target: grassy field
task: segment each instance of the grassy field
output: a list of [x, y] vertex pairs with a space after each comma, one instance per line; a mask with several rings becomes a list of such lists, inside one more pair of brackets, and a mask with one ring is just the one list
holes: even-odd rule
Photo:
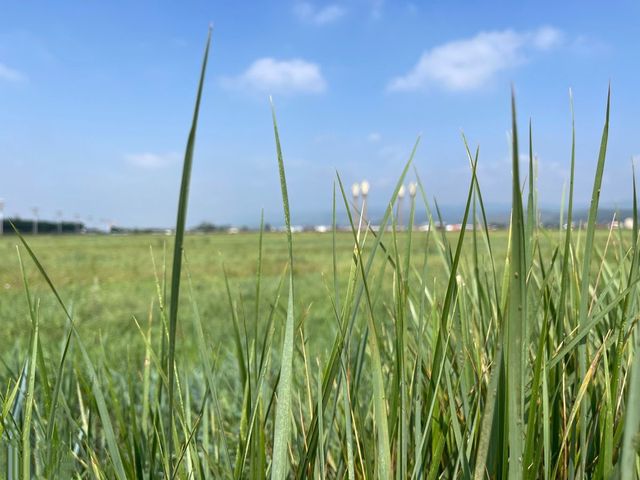
[[[275, 304], [273, 349], [281, 343], [287, 307], [284, 299], [274, 300], [288, 263], [287, 236], [270, 232], [262, 237], [262, 257], [258, 265], [260, 234], [234, 234], [188, 235], [185, 240], [186, 277], [192, 281], [189, 295], [183, 295], [176, 353], [184, 382], [192, 382], [191, 395], [202, 400], [207, 382], [202, 363], [196, 321], [201, 324], [205, 346], [216, 366], [219, 405], [211, 406], [209, 434], [201, 433], [207, 446], [202, 469], [215, 475], [231, 476], [224, 466], [223, 444], [243, 441], [234, 425], [243, 424], [242, 411], [233, 407], [248, 402], [238, 374], [251, 375], [250, 356], [264, 342], [270, 309]], [[122, 435], [126, 433], [126, 418], [145, 405], [137, 388], [131, 391], [130, 378], [149, 379], [148, 391], [154, 391], [149, 368], [150, 352], [144, 342], [152, 340], [157, 357], [161, 356], [161, 311], [158, 291], [170, 276], [168, 259], [174, 240], [167, 236], [41, 236], [26, 238], [60, 294], [72, 308], [75, 324], [91, 359], [110, 386], [111, 405], [124, 413], [114, 415]], [[315, 367], [330, 363], [332, 346], [341, 329], [332, 304], [354, 289], [354, 236], [350, 233], [304, 234], [293, 235], [296, 327], [296, 369], [298, 428], [304, 430], [314, 411]], [[436, 339], [417, 319], [433, 317], [446, 299], [447, 283], [451, 270], [450, 262], [460, 233], [387, 233], [384, 254], [378, 253], [367, 276], [373, 299], [373, 316], [379, 324], [386, 391], [394, 389], [395, 324], [398, 320], [398, 272], [391, 259], [407, 259], [411, 280], [407, 285], [407, 333], [422, 331], [427, 345]], [[0, 380], [7, 385], [14, 385], [26, 360], [33, 333], [17, 249], [21, 251], [32, 303], [38, 302], [39, 343], [48, 364], [55, 365], [68, 328], [66, 318], [45, 280], [14, 235], [0, 238], [1, 313], [5, 329]], [[457, 307], [452, 313], [451, 362], [466, 371], [468, 386], [459, 377], [455, 388], [474, 391], [472, 377], [488, 374], [481, 371], [491, 364], [489, 349], [473, 353], [465, 344], [475, 337], [474, 348], [492, 340], [491, 315], [479, 315], [483, 307], [493, 287], [492, 265], [499, 280], [507, 257], [508, 231], [490, 231], [491, 252], [481, 246], [483, 230], [467, 233], [457, 273]], [[632, 237], [628, 231], [595, 231], [592, 277], [596, 280], [593, 287], [615, 300], [612, 286], [626, 276]], [[349, 350], [360, 369], [371, 361], [361, 357], [367, 332], [366, 311], [361, 304]], [[537, 231], [536, 244], [542, 258], [556, 256], [555, 246], [565, 237], [565, 231]], [[465, 424], [481, 418], [481, 403], [465, 405], [463, 390], [457, 394], [461, 416], [459, 428], [470, 428], [471, 440], [479, 427]], [[68, 388], [81, 388], [82, 352], [72, 348], [67, 361], [75, 367], [67, 374]], [[354, 434], [372, 435], [369, 401], [363, 401]], [[331, 442], [327, 437], [325, 474], [349, 473], [332, 455]], [[441, 463], [451, 468], [458, 463], [452, 455], [456, 449], [455, 442], [439, 453]], [[360, 451], [360, 468], [354, 459], [354, 476], [367, 476], [366, 453]], [[408, 339], [412, 376], [416, 375], [416, 344]], [[561, 350], [561, 337], [550, 336], [551, 352]], [[584, 243], [585, 231], [575, 231], [574, 239], [577, 250]], [[601, 357], [600, 339], [596, 335], [590, 353]], [[69, 468], [63, 457], [56, 460], [58, 474]], [[259, 314], [255, 314], [258, 276], [261, 284]], [[70, 390], [67, 408], [81, 408]], [[369, 375], [363, 375], [361, 389], [371, 390]], [[364, 244], [362, 255], [372, 255], [371, 239]], [[444, 402], [441, 421], [452, 420]], [[340, 442], [347, 433], [334, 424]], [[607, 304], [594, 295], [593, 308]], [[221, 440], [220, 421], [229, 438]], [[132, 398], [117, 400], [127, 389]], [[97, 437], [103, 434], [99, 423], [95, 424]], [[434, 362], [436, 351], [424, 352]], [[576, 383], [575, 372], [564, 380]], [[470, 321], [468, 335], [460, 328]], [[425, 368], [425, 380], [435, 372]], [[441, 392], [443, 402], [452, 392]], [[238, 338], [233, 323], [242, 330]], [[278, 369], [270, 371], [274, 382]], [[197, 305], [199, 316], [195, 315], [192, 305]], [[93, 446], [96, 457], [101, 449]], [[147, 461], [142, 469], [153, 467]]]
[[[154, 315], [158, 315], [156, 276], [163, 277], [164, 255], [170, 255], [173, 247], [173, 237], [157, 235], [135, 235], [131, 236], [37, 236], [27, 238], [62, 295], [74, 308], [78, 328], [89, 347], [98, 344], [100, 337], [108, 354], [117, 354], [128, 348], [134, 353], [142, 351], [143, 341], [132, 317], [144, 322], [148, 316], [150, 305], [154, 301]], [[223, 345], [231, 339], [231, 309], [225, 283], [225, 270], [234, 299], [242, 299], [241, 309], [246, 314], [254, 309], [259, 237], [257, 233], [234, 234], [188, 235], [186, 242], [186, 250], [195, 299], [200, 309], [209, 343]], [[329, 299], [333, 284], [332, 234], [302, 233], [294, 236], [297, 295], [296, 310], [306, 313], [305, 322], [313, 348], [327, 347], [334, 334], [335, 320]], [[15, 354], [26, 350], [30, 336], [29, 312], [16, 248], [20, 241], [14, 236], [0, 237], [0, 313], [7, 335], [2, 350], [3, 360], [12, 362], [15, 370], [23, 359]], [[40, 336], [44, 343], [60, 341], [65, 318], [44, 280], [35, 267], [26, 261], [26, 273], [33, 295], [41, 300]], [[285, 234], [269, 233], [264, 235], [262, 273], [262, 284], [268, 298], [275, 290], [288, 262], [287, 243]], [[336, 237], [337, 269], [340, 280], [349, 274], [354, 239], [351, 233], [339, 232]], [[429, 279], [435, 285], [444, 286], [446, 273], [433, 243], [428, 252]], [[417, 267], [424, 260], [426, 233], [416, 233], [413, 242], [413, 262]], [[494, 232], [496, 255], [503, 263], [506, 252], [507, 232]], [[192, 343], [188, 337], [179, 345], [187, 351]], [[183, 298], [184, 315], [190, 315], [188, 302]], [[391, 285], [393, 272], [389, 271], [384, 285]], [[400, 243], [406, 243], [406, 232], [398, 235]], [[446, 234], [455, 243], [455, 234]]]
[[[633, 479], [640, 475], [640, 301], [640, 238], [634, 180], [633, 231], [597, 231], [596, 223], [609, 128], [609, 96], [588, 219], [583, 229], [548, 231], [538, 228], [532, 137], [529, 131], [529, 170], [522, 183], [515, 101], [512, 96], [512, 212], [509, 232], [491, 232], [479, 226], [484, 215], [481, 187], [475, 173], [479, 155], [468, 150], [471, 177], [463, 222], [477, 227], [451, 235], [399, 232], [394, 228], [394, 207], [412, 162], [407, 160], [377, 233], [351, 221], [351, 234], [292, 235], [285, 168], [275, 114], [272, 118], [287, 235], [185, 236], [189, 183], [208, 48], [207, 42], [192, 127], [186, 147], [175, 237], [136, 237], [3, 238], [0, 243], [1, 313], [4, 326], [0, 375], [0, 467], [7, 478], [234, 479], [336, 478], [343, 479]], [[571, 225], [575, 152], [572, 148], [566, 222]], [[335, 203], [352, 211], [338, 176]], [[418, 178], [419, 197], [412, 197], [410, 224], [417, 200], [429, 207]], [[23, 262], [15, 261], [15, 242]]]
[[[155, 299], [155, 311], [157, 315], [156, 272], [161, 278], [166, 255], [170, 257], [173, 246], [173, 237], [157, 236], [71, 236], [62, 238], [40, 237], [29, 240], [48, 270], [64, 298], [74, 305], [79, 328], [84, 335], [102, 335], [108, 348], [121, 352], [121, 344], [141, 346], [139, 333], [131, 317], [146, 320], [151, 302]], [[257, 264], [258, 234], [227, 235], [190, 235], [186, 241], [188, 268], [193, 280], [194, 294], [206, 322], [204, 326], [219, 343], [229, 340], [230, 311], [223, 267], [234, 295], [242, 298], [245, 308], [252, 308], [255, 301], [255, 279]], [[300, 282], [300, 305], [317, 304], [310, 311], [310, 324], [320, 324], [327, 315], [323, 274], [331, 271], [331, 236], [306, 234], [296, 237], [296, 275]], [[0, 266], [0, 278], [3, 286], [1, 311], [11, 332], [11, 338], [28, 341], [28, 313], [16, 250], [16, 238], [5, 237], [0, 244], [3, 262]], [[265, 254], [262, 269], [262, 280], [266, 292], [274, 291], [287, 263], [287, 242], [283, 234], [269, 234], [264, 237]], [[42, 312], [52, 320], [41, 324], [43, 338], [55, 338], [65, 321], [41, 276], [31, 265], [26, 269], [34, 294], [43, 294]], [[348, 235], [340, 235], [342, 254], [339, 261], [341, 269], [349, 269]], [[155, 271], [152, 253], [156, 263]]]

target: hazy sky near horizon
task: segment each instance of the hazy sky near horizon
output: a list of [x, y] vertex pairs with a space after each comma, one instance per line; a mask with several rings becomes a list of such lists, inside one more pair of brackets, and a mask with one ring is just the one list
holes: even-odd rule
[[383, 0], [190, 2], [147, 1], [131, 2], [13, 2], [0, 0], [0, 196], [5, 202], [5, 215], [29, 217], [33, 206], [39, 206], [41, 218], [53, 218], [60, 209], [66, 218], [109, 219], [126, 226], [171, 226], [175, 220], [182, 157], [191, 120], [198, 74], [209, 21], [215, 25], [201, 113], [193, 171], [188, 223], [257, 224], [262, 207], [269, 222], [281, 223], [282, 213], [269, 96], [274, 98], [285, 160], [294, 224], [329, 213], [336, 169], [346, 184], [366, 178], [371, 184], [371, 205], [384, 205], [418, 135], [422, 136], [415, 163], [429, 195], [446, 205], [463, 205], [471, 174], [460, 134], [463, 130], [472, 146], [480, 145], [479, 177], [486, 202], [507, 205], [510, 197], [509, 112], [510, 84], [516, 87], [521, 153], [526, 154], [526, 128], [529, 117], [533, 123], [534, 151], [539, 161], [539, 201], [544, 206], [559, 206], [563, 185], [568, 179], [571, 130], [568, 90], [574, 90], [577, 140], [576, 202], [587, 205], [601, 136], [608, 83], [612, 86], [611, 126], [602, 195], [604, 205], [625, 205], [631, 197], [631, 160], [640, 153], [638, 129], [640, 51], [637, 46], [640, 3], [628, 1], [612, 2], [412, 2]]

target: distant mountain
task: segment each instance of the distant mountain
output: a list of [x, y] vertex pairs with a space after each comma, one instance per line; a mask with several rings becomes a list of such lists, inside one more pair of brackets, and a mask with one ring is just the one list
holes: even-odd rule
[[[444, 223], [452, 224], [461, 222], [464, 214], [464, 205], [438, 205], [437, 209], [435, 205], [430, 205], [432, 215], [436, 222], [440, 214]], [[330, 225], [332, 221], [331, 211], [326, 212], [300, 213], [293, 212], [292, 223], [299, 225]], [[485, 204], [487, 220], [490, 224], [506, 225], [510, 222], [511, 206], [504, 204]], [[598, 209], [597, 223], [602, 224], [610, 222], [614, 217], [620, 221], [633, 216], [632, 208], [628, 207], [622, 208], [608, 205]], [[550, 226], [559, 225], [560, 219], [560, 209], [541, 207], [539, 211], [541, 224]], [[379, 206], [370, 206], [366, 216], [375, 224], [379, 223], [384, 216], [385, 207]], [[574, 208], [573, 217], [573, 223], [587, 222], [589, 214], [589, 207], [581, 205], [582, 206]], [[428, 222], [427, 210], [422, 206], [416, 206], [415, 223], [420, 224]], [[337, 213], [337, 223], [344, 226], [347, 222], [347, 217], [343, 209]], [[409, 204], [405, 203], [402, 215], [402, 222], [406, 223], [409, 213]], [[476, 211], [479, 219], [481, 219], [481, 213], [479, 207]], [[279, 225], [282, 221], [274, 221], [272, 225]], [[562, 220], [566, 222], [566, 211]]]

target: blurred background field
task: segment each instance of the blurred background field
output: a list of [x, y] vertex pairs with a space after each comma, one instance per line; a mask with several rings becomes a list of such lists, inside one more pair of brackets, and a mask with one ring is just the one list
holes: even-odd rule
[[[143, 343], [132, 316], [145, 324], [152, 300], [157, 319], [158, 304], [152, 251], [161, 282], [164, 252], [167, 256], [167, 279], [170, 275], [170, 258], [173, 246], [173, 236], [153, 235], [104, 236], [96, 235], [73, 235], [69, 236], [31, 236], [26, 238], [66, 302], [72, 305], [80, 333], [87, 344], [97, 346], [101, 337], [106, 352], [117, 354], [113, 360], [124, 360], [123, 345], [134, 355], [143, 355]], [[254, 307], [259, 233], [187, 235], [185, 250], [197, 302], [211, 343], [225, 345], [232, 337], [230, 306], [224, 279], [226, 270], [234, 302], [243, 299], [238, 311], [253, 312]], [[296, 311], [304, 321], [311, 347], [320, 354], [334, 337], [336, 324], [328, 299], [329, 289], [333, 292], [332, 233], [301, 233], [294, 235], [294, 273], [296, 280]], [[16, 236], [0, 237], [0, 315], [3, 324], [2, 357], [18, 364], [24, 360], [16, 357], [17, 352], [24, 352], [29, 340], [30, 324], [16, 247], [19, 242]], [[40, 274], [22, 248], [22, 255], [30, 287], [41, 302], [41, 336], [44, 345], [63, 341], [65, 317]], [[268, 309], [287, 262], [287, 243], [284, 233], [265, 233], [263, 243], [263, 309]], [[339, 231], [336, 236], [338, 281], [348, 278], [353, 246], [353, 234]], [[447, 279], [436, 242], [431, 241], [428, 261], [429, 273], [437, 289]], [[413, 232], [413, 257], [416, 268], [420, 268], [424, 259], [426, 232]], [[503, 262], [507, 246], [507, 231], [496, 231], [491, 235], [499, 265]], [[188, 354], [191, 321], [186, 320], [180, 323], [186, 341], [181, 340], [177, 346]], [[181, 318], [193, 315], [186, 286], [181, 299]], [[393, 285], [393, 273], [388, 269], [383, 287], [389, 296]], [[398, 236], [399, 248], [406, 242], [407, 233], [402, 231]], [[454, 246], [459, 233], [445, 233]], [[382, 314], [386, 306], [382, 300], [376, 304]], [[440, 236], [443, 232], [431, 232], [431, 236]], [[247, 322], [251, 322], [254, 316], [247, 314]]]
[[[131, 356], [143, 355], [143, 342], [132, 317], [145, 324], [153, 301], [154, 317], [159, 318], [155, 273], [162, 282], [163, 255], [167, 255], [167, 279], [170, 275], [170, 256], [173, 246], [173, 237], [160, 235], [72, 235], [68, 236], [32, 236], [27, 239], [66, 302], [72, 305], [79, 330], [90, 348], [102, 344], [106, 352], [115, 354], [113, 361], [124, 360], [123, 345]], [[196, 299], [211, 345], [228, 345], [232, 335], [230, 306], [224, 278], [226, 271], [233, 298], [241, 318], [244, 311], [249, 324], [253, 318], [259, 233], [241, 233], [236, 235], [214, 234], [187, 236], [185, 250]], [[321, 356], [333, 338], [336, 326], [329, 296], [333, 291], [332, 233], [302, 233], [294, 235], [294, 272], [296, 280], [296, 313], [304, 321], [310, 349]], [[1, 358], [17, 367], [23, 360], [17, 352], [25, 352], [30, 333], [30, 322], [16, 247], [18, 240], [15, 236], [0, 237], [0, 316], [3, 326]], [[27, 277], [33, 293], [41, 302], [41, 333], [44, 346], [61, 342], [64, 336], [64, 315], [41, 276], [22, 250]], [[262, 309], [268, 310], [287, 262], [287, 245], [285, 235], [280, 233], [265, 233], [263, 242]], [[426, 232], [413, 232], [412, 259], [415, 268], [421, 268], [425, 253], [428, 254], [428, 276], [436, 292], [443, 292], [446, 273], [436, 240], [444, 234], [453, 247], [459, 233], [433, 231], [428, 252], [425, 248]], [[336, 237], [338, 281], [348, 278], [354, 237], [348, 232], [337, 232]], [[490, 233], [499, 276], [503, 270], [509, 232], [498, 230]], [[618, 255], [621, 240], [629, 247], [630, 233], [613, 231], [607, 255]], [[385, 299], [390, 300], [394, 272], [385, 270], [387, 281], [383, 282], [384, 296], [376, 305], [379, 312], [385, 317]], [[191, 322], [187, 319], [179, 325], [183, 339], [177, 345], [189, 357]], [[541, 231], [541, 248], [545, 250], [560, 237], [558, 230]], [[181, 317], [192, 316], [189, 294], [187, 289], [181, 298]], [[603, 251], [609, 231], [599, 230], [596, 235], [597, 251]], [[466, 238], [462, 266], [470, 259], [471, 240]], [[398, 241], [401, 250], [407, 239], [408, 232], [399, 232]]]

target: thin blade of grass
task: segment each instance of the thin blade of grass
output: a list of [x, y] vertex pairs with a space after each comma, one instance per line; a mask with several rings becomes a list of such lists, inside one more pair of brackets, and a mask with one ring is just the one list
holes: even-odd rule
[[506, 321], [506, 334], [507, 346], [506, 353], [508, 430], [509, 448], [509, 478], [517, 479], [522, 477], [523, 433], [523, 392], [524, 388], [522, 376], [523, 372], [523, 337], [527, 320], [526, 309], [526, 287], [525, 283], [526, 267], [526, 246], [524, 242], [524, 229], [522, 199], [520, 186], [518, 144], [515, 103], [515, 95], [512, 91], [511, 103], [512, 111], [512, 202], [510, 268], [508, 311]]
[[[177, 215], [171, 279], [171, 297], [169, 313], [169, 348], [167, 362], [167, 374], [169, 382], [168, 389], [168, 428], [171, 433], [174, 423], [174, 410], [175, 356], [177, 325], [184, 238], [190, 182], [198, 119], [211, 38], [211, 28], [210, 26], [206, 42], [192, 123], [188, 138], [184, 159]], [[173, 435], [168, 434], [168, 455], [171, 468], [173, 464]]]
[[31, 355], [29, 360], [28, 381], [27, 391], [25, 400], [22, 436], [22, 459], [23, 463], [22, 476], [24, 480], [30, 480], [31, 476], [31, 465], [32, 461], [31, 450], [32, 416], [34, 401], [35, 378], [37, 367], [37, 361], [39, 334], [39, 323], [37, 307], [36, 306], [35, 319], [35, 323], [33, 326]]
[[626, 405], [626, 410], [624, 422], [624, 432], [622, 440], [620, 464], [620, 478], [624, 479], [629, 478], [635, 478], [637, 474], [638, 448], [640, 444], [640, 327], [635, 325], [634, 339], [632, 347], [633, 359], [630, 369], [629, 388]]
[[293, 249], [289, 204], [284, 164], [274, 106], [271, 102], [272, 116], [274, 131], [282, 197], [287, 236], [289, 264], [289, 287], [286, 320], [282, 350], [280, 373], [277, 392], [278, 396], [274, 429], [274, 438], [273, 455], [271, 469], [271, 480], [281, 480], [286, 478], [288, 469], [287, 453], [291, 430], [291, 406], [293, 375], [294, 310]]
[[[586, 233], [581, 276], [579, 309], [577, 325], [580, 327], [587, 322], [589, 303], [589, 291], [591, 264], [599, 201], [606, 155], [608, 137], [610, 102], [610, 96], [611, 92], [609, 87], [607, 98], [605, 118], [593, 187]], [[586, 470], [587, 428], [587, 411], [586, 404], [589, 398], [589, 393], [587, 389], [581, 402], [580, 416], [577, 427], [580, 437], [581, 465], [577, 476], [583, 476]], [[579, 378], [585, 378], [587, 371], [587, 360], [586, 339], [579, 343], [577, 348], [578, 362], [578, 372]]]

